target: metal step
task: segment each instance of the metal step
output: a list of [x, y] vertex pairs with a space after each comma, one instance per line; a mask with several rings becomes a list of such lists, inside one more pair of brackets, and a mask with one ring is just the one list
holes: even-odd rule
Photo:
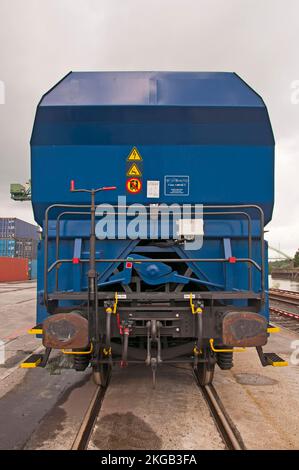
[[288, 366], [288, 362], [283, 359], [275, 353], [264, 353], [264, 356], [267, 361], [269, 365], [271, 365], [275, 367], [279, 367]]
[[34, 368], [38, 367], [40, 363], [41, 363], [44, 356], [41, 354], [34, 354], [29, 357], [22, 363], [20, 365], [21, 368]]
[[28, 334], [42, 335], [43, 333], [42, 324], [39, 324], [35, 326], [27, 331]]

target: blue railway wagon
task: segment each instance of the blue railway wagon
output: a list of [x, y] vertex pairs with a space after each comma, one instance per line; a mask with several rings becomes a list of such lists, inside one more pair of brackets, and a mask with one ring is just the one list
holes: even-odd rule
[[[263, 366], [283, 362], [274, 354], [265, 354], [262, 349], [269, 337], [267, 281], [267, 245], [264, 239], [264, 226], [271, 220], [274, 196], [274, 140], [267, 109], [262, 99], [236, 73], [162, 72], [78, 72], [69, 74], [43, 96], [38, 106], [31, 140], [32, 202], [36, 222], [43, 228], [43, 236], [38, 252], [38, 285], [37, 324], [42, 328], [45, 353], [40, 362], [44, 366], [53, 347], [73, 353], [75, 370], [84, 370], [90, 363], [97, 383], [105, 383], [113, 364], [127, 365], [134, 361], [151, 366], [154, 378], [158, 366], [167, 363], [187, 362], [193, 365], [202, 384], [211, 383], [216, 363], [222, 370], [233, 367], [233, 353], [244, 347], [256, 348]], [[165, 214], [175, 202], [176, 209], [165, 219]], [[183, 206], [188, 208], [187, 217], [182, 211]], [[139, 219], [134, 218], [139, 207]]]

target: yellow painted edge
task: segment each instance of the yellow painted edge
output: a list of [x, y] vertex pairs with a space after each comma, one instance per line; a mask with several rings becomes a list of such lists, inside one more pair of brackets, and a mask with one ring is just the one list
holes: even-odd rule
[[37, 329], [31, 328], [33, 329], [30, 329], [26, 332], [29, 334], [43, 334], [43, 329]]
[[87, 351], [72, 351], [64, 349], [61, 349], [61, 350], [63, 354], [76, 355], [85, 355], [90, 354], [93, 350], [93, 345], [91, 342], [90, 349]]
[[267, 332], [270, 333], [276, 333], [280, 332], [280, 328], [278, 327], [269, 327], [268, 329], [267, 327]]
[[20, 368], [36, 368], [41, 361], [41, 359], [38, 359], [38, 360], [32, 363], [28, 363], [24, 362], [20, 364]]
[[246, 348], [236, 348], [238, 347], [231, 349], [216, 349], [214, 346], [214, 339], [212, 338], [210, 338], [209, 343], [210, 343], [210, 347], [213, 352], [222, 352], [226, 353], [231, 352], [242, 352], [246, 351]]
[[287, 361], [276, 361], [278, 362], [273, 362], [271, 365], [274, 367], [282, 367], [287, 366], [289, 365]]

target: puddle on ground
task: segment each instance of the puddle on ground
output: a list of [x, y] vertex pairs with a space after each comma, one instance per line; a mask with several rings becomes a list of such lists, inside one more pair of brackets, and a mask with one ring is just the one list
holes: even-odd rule
[[274, 385], [278, 383], [278, 381], [270, 378], [269, 377], [257, 374], [243, 373], [239, 373], [241, 374], [234, 374], [236, 381], [240, 384], [245, 385], [266, 386], [270, 385]]
[[157, 450], [161, 449], [162, 441], [148, 424], [144, 421], [130, 412], [124, 413], [126, 414], [116, 413], [108, 414], [99, 420], [93, 435], [92, 441], [96, 448], [104, 450], [107, 449], [111, 450], [142, 449], [146, 449]]

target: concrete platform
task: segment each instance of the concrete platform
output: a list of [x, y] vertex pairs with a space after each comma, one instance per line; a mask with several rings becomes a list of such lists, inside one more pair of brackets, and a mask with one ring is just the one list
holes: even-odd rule
[[[254, 349], [249, 349], [244, 353], [235, 354], [233, 370], [227, 372], [217, 369], [215, 376], [214, 385], [225, 407], [241, 434], [246, 447], [250, 449], [299, 449], [299, 335], [282, 328], [280, 334], [273, 334], [264, 351], [274, 352], [290, 362], [288, 367], [261, 367]], [[297, 341], [297, 351], [298, 365], [291, 363], [291, 356], [294, 352], [295, 341]]]
[[[0, 449], [21, 449], [26, 446], [36, 448], [42, 445], [44, 440], [54, 440], [58, 435], [61, 439], [61, 448], [68, 448], [75, 436], [95, 387], [90, 379], [90, 371], [80, 374], [73, 370], [61, 370], [57, 367], [58, 363], [55, 354], [46, 370], [40, 368], [29, 370], [19, 368], [19, 364], [33, 351], [41, 346], [41, 341], [33, 336], [26, 333], [28, 329], [35, 325], [36, 287], [35, 282], [24, 282], [20, 283], [0, 283], [0, 339], [5, 342], [5, 363], [0, 365]], [[63, 421], [66, 429], [65, 435], [61, 432]], [[46, 429], [42, 428], [44, 422], [48, 423]]]
[[[27, 334], [27, 330], [35, 325], [36, 305], [36, 283], [31, 281], [26, 282], [10, 283], [0, 283], [0, 339], [4, 344], [4, 364], [0, 364], [0, 380], [3, 380], [18, 368], [20, 362], [22, 362], [30, 353], [41, 345], [41, 341], [34, 336]], [[0, 386], [0, 395], [1, 393], [1, 384]]]

